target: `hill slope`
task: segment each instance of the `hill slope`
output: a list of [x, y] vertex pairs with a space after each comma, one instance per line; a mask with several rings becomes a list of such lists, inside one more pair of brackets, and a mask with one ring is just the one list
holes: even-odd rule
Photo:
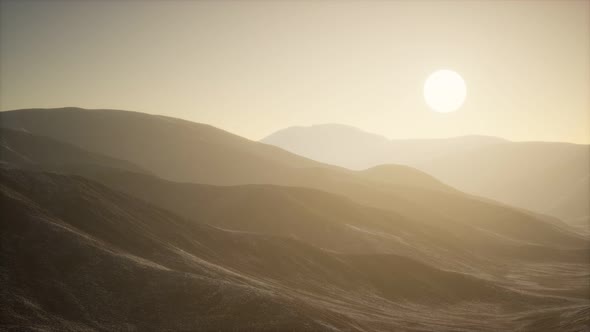
[[[254, 330], [365, 331], [383, 329], [438, 330], [450, 327], [467, 328], [476, 326], [467, 313], [486, 299], [485, 305], [510, 315], [570, 305], [571, 301], [555, 298], [544, 298], [517, 293], [495, 284], [462, 274], [446, 272], [396, 255], [342, 256], [316, 249], [294, 240], [224, 231], [181, 218], [83, 178], [12, 170], [0, 172], [2, 210], [7, 218], [2, 222], [2, 262], [1, 266], [3, 328], [18, 327], [79, 331], [101, 331], [135, 329], [147, 331], [204, 329], [240, 331]], [[487, 317], [489, 330], [508, 328], [514, 323], [499, 316], [482, 312], [481, 317]], [[452, 304], [451, 310], [436, 311], [439, 305]], [[424, 308], [435, 309], [427, 319], [423, 314]]]
[[4, 112], [0, 113], [0, 127], [23, 130], [36, 135], [46, 137], [77, 146], [91, 152], [111, 157], [130, 161], [162, 177], [173, 180], [215, 184], [234, 184], [276, 181], [284, 176], [288, 176], [292, 168], [303, 167], [323, 167], [325, 166], [275, 147], [254, 143], [248, 140], [210, 126], [167, 117], [111, 110], [87, 110], [75, 108], [63, 108], [59, 109], [33, 109]]
[[[2, 286], [3, 316], [10, 317], [12, 326], [22, 327], [25, 321], [59, 330], [184, 329], [207, 326], [214, 330], [269, 329], [372, 331], [377, 330], [434, 330], [469, 329], [510, 330], [525, 326], [566, 326], [573, 331], [587, 322], [579, 317], [588, 294], [587, 240], [542, 217], [465, 195], [418, 171], [404, 166], [380, 166], [360, 173], [314, 163], [310, 166], [280, 166], [263, 170], [275, 177], [264, 180], [278, 185], [246, 185], [226, 187], [166, 181], [140, 172], [118, 170], [95, 161], [72, 172], [89, 178], [5, 170], [1, 173], [3, 212], [10, 216], [2, 226]], [[13, 144], [19, 154], [38, 161], [36, 169], [42, 169], [45, 161], [32, 144]], [[119, 133], [117, 138], [147, 144], [156, 138], [128, 131]], [[100, 154], [76, 148], [68, 150], [73, 161]], [[149, 169], [151, 162], [133, 153], [133, 162]], [[152, 127], [167, 126], [170, 121], [154, 116]], [[240, 181], [248, 181], [262, 171], [241, 173]], [[195, 163], [183, 166], [201, 175], [201, 164]], [[238, 160], [227, 148], [220, 149], [231, 155], [215, 161]], [[572, 319], [556, 323], [555, 315], [570, 315]], [[216, 177], [223, 177], [230, 169], [219, 166]], [[200, 130], [196, 125], [189, 136], [198, 138]], [[126, 118], [128, 112], [109, 111]], [[243, 144], [257, 146], [261, 144], [245, 140]], [[255, 161], [266, 168], [276, 165]], [[136, 123], [133, 113], [127, 124]], [[118, 147], [102, 146], [108, 152]], [[143, 118], [135, 125], [143, 126]]]
[[450, 153], [459, 153], [475, 148], [507, 141], [499, 138], [482, 136], [469, 136], [444, 139], [422, 139], [390, 140], [383, 136], [367, 132], [354, 127], [337, 124], [320, 124], [307, 127], [290, 127], [275, 132], [260, 140], [264, 143], [280, 147], [288, 151], [328, 164], [359, 170], [383, 164], [409, 164], [421, 161], [425, 162]]
[[[410, 220], [415, 219], [436, 225], [478, 222], [478, 227], [510, 237], [527, 236], [529, 220], [525, 213], [516, 213], [510, 209], [491, 207], [489, 203], [465, 195], [418, 171], [405, 167], [389, 166], [358, 172], [327, 166], [301, 158], [279, 149], [241, 138], [211, 127], [178, 120], [130, 112], [106, 110], [57, 109], [53, 110], [25, 110], [2, 113], [2, 125], [23, 128], [30, 132], [52, 136], [59, 140], [82, 146], [92, 152], [114, 157], [128, 153], [126, 159], [167, 179], [178, 178], [182, 181], [218, 184], [265, 183], [312, 188], [346, 196], [362, 204], [390, 210]], [[506, 220], [506, 211], [510, 211], [510, 220], [498, 224], [498, 220]], [[243, 168], [244, 164], [257, 165], [255, 169]], [[534, 233], [541, 237], [544, 233], [539, 230]], [[474, 221], [474, 213], [479, 215]], [[106, 132], [110, 135], [100, 135]]]
[[[235, 231], [244, 231], [293, 238], [315, 246], [338, 252], [359, 254], [388, 253], [400, 254], [447, 269], [485, 275], [510, 283], [515, 281], [502, 275], [509, 265], [513, 271], [525, 269], [519, 278], [544, 284], [552, 277], [538, 279], [526, 271], [530, 263], [537, 264], [542, 261], [572, 264], [568, 269], [580, 270], [575, 267], [576, 262], [585, 261], [587, 242], [560, 228], [525, 213], [473, 199], [449, 188], [420, 172], [401, 166], [382, 166], [359, 173], [329, 173], [337, 179], [335, 191], [348, 191], [349, 195], [361, 199], [369, 192], [371, 199], [385, 202], [390, 205], [388, 209], [376, 209], [358, 203], [343, 196], [311, 189], [268, 185], [254, 185], [226, 187], [168, 182], [145, 174], [116, 171], [112, 168], [86, 164], [90, 167], [76, 167], [74, 174], [80, 174], [142, 199], [186, 218]], [[30, 148], [32, 144], [21, 144], [14, 138], [14, 152], [42, 162], [45, 151]], [[78, 149], [69, 150], [68, 159], [73, 163], [86, 160], [88, 153]], [[309, 186], [330, 187], [329, 176], [322, 176]], [[29, 143], [33, 140], [44, 142], [49, 140], [28, 134], [25, 141]], [[54, 162], [48, 162], [47, 170], [54, 171]], [[385, 183], [385, 189], [375, 189], [380, 183]], [[42, 169], [46, 164], [38, 163], [35, 169]], [[553, 286], [546, 289], [551, 293]]]
[[[590, 218], [590, 146], [565, 143], [535, 142], [511, 142], [494, 137], [471, 136], [442, 139], [391, 140], [350, 127], [335, 125], [319, 125], [308, 127], [294, 127], [281, 130], [261, 140], [265, 143], [275, 145], [297, 154], [330, 164], [355, 169], [362, 169], [389, 163], [403, 164], [419, 169], [462, 191], [489, 198], [511, 205], [555, 216], [576, 225], [585, 224]], [[350, 140], [363, 142], [357, 145], [351, 144]]]
[[[112, 157], [118, 157], [127, 153], [126, 159], [167, 179], [176, 178], [180, 181], [218, 184], [264, 183], [312, 188], [346, 196], [361, 204], [390, 210], [410, 220], [420, 220], [434, 225], [455, 224], [473, 224], [503, 236], [514, 237], [529, 236], [528, 227], [538, 224], [524, 213], [498, 207], [473, 197], [469, 197], [443, 184], [430, 176], [410, 168], [389, 166], [358, 172], [327, 166], [301, 158], [279, 149], [241, 138], [211, 127], [184, 121], [130, 112], [106, 110], [59, 109], [55, 110], [25, 110], [1, 113], [2, 125], [23, 128], [32, 133], [50, 135], [63, 142], [80, 145], [92, 152]], [[542, 221], [534, 235], [541, 238], [545, 235], [541, 230], [553, 227]], [[549, 235], [545, 241], [553, 241]], [[248, 164], [255, 167], [241, 167]]]
[[[548, 264], [557, 269], [562, 268], [578, 272], [560, 275], [562, 281], [568, 280], [569, 286], [579, 297], [587, 297], [589, 289], [576, 274], [588, 272], [589, 242], [583, 238], [528, 215], [497, 206], [473, 206], [473, 215], [482, 215], [482, 221], [463, 221], [461, 214], [451, 218], [433, 217], [434, 221], [405, 216], [386, 209], [378, 209], [361, 205], [345, 197], [311, 189], [265, 185], [253, 185], [222, 187], [164, 181], [144, 175], [124, 173], [105, 173], [97, 178], [100, 182], [178, 214], [190, 220], [195, 219], [211, 225], [234, 231], [265, 234], [295, 239], [334, 252], [357, 254], [394, 254], [406, 256], [441, 268], [480, 275], [520, 288], [524, 280], [528, 280], [532, 290], [544, 293], [560, 293], [559, 288], [551, 283], [551, 272], [540, 279], [532, 270], [540, 264]], [[516, 281], [506, 271], [522, 271]], [[502, 218], [502, 223], [495, 224], [486, 219]], [[463, 197], [457, 204], [470, 206]]]
[[69, 173], [86, 172], [90, 169], [101, 170], [109, 169], [118, 170], [122, 170], [140, 173], [148, 173], [146, 170], [130, 162], [105, 156], [87, 151], [83, 149], [67, 143], [57, 141], [47, 137], [39, 136], [23, 131], [0, 128], [0, 161], [2, 164], [16, 168], [33, 169]]

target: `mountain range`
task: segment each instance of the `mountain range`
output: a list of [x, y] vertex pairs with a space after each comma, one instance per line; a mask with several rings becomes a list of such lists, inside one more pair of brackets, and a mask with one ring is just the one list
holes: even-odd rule
[[262, 139], [261, 142], [277, 146], [302, 156], [326, 163], [352, 169], [364, 169], [384, 164], [397, 164], [409, 166], [427, 173], [447, 184], [462, 191], [558, 218], [587, 231], [590, 223], [590, 145], [549, 142], [514, 142], [499, 138], [483, 136], [467, 136], [442, 139], [420, 139], [392, 140], [348, 126], [332, 124], [305, 127], [292, 127], [278, 131]]
[[511, 330], [584, 331], [590, 322], [590, 295], [590, 239], [581, 231], [555, 218], [463, 192], [421, 170], [406, 166], [385, 164], [357, 171], [312, 160], [273, 146], [249, 140], [207, 125], [166, 117], [125, 111], [64, 108], [19, 110], [0, 113], [2, 214], [2, 320], [0, 328], [21, 330], [84, 331], [136, 330], [141, 331], [279, 331], [374, 331]]

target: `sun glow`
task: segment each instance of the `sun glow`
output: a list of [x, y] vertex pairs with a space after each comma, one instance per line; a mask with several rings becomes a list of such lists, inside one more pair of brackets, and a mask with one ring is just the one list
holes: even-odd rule
[[426, 102], [431, 109], [437, 112], [441, 112], [445, 113], [455, 111], [461, 107], [465, 100], [466, 96], [466, 86], [465, 82], [461, 76], [452, 70], [438, 70], [431, 74], [426, 80], [424, 86], [424, 97]]

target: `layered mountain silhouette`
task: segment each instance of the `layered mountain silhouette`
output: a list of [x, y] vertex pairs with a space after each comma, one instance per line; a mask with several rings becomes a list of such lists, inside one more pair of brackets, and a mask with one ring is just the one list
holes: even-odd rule
[[151, 331], [277, 331], [350, 331], [533, 330], [582, 331], [589, 325], [590, 295], [589, 239], [558, 220], [463, 193], [421, 171], [405, 166], [385, 165], [357, 171], [324, 164], [205, 125], [158, 116], [123, 111], [69, 109], [23, 110], [0, 113], [2, 143], [0, 180], [2, 212], [2, 328], [19, 330], [92, 331], [132, 330]]
[[293, 127], [278, 131], [260, 141], [278, 146], [294, 153], [319, 161], [352, 169], [363, 169], [390, 163], [407, 165], [423, 171], [460, 190], [496, 200], [511, 205], [558, 217], [573, 225], [588, 226], [590, 214], [590, 146], [577, 144], [544, 142], [513, 142], [498, 138], [482, 136], [468, 136], [444, 139], [422, 139], [392, 140], [348, 126], [327, 124], [305, 127]]
[[326, 166], [308, 159], [294, 155], [278, 148], [262, 144], [254, 144], [248, 140], [210, 126], [167, 117], [112, 110], [84, 110], [76, 108], [49, 109], [39, 109], [2, 112], [0, 127], [23, 131], [73, 145], [94, 153], [102, 154], [111, 158], [127, 160], [167, 179], [212, 184], [242, 184], [255, 182], [278, 181], [281, 177], [289, 175], [291, 170], [299, 167]]

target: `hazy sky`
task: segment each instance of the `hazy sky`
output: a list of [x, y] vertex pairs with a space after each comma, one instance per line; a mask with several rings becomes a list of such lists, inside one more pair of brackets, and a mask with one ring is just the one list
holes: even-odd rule
[[[516, 140], [545, 140], [590, 143], [590, 1], [465, 1], [459, 2], [429, 1], [312, 1], [212, 1], [6, 1], [1, 2], [0, 33], [0, 109], [5, 110], [20, 108], [72, 106], [123, 109], [168, 115], [211, 124], [255, 140], [283, 127], [321, 123], [344, 123], [393, 138], [444, 137], [470, 134], [494, 135]], [[429, 73], [442, 68], [454, 69], [466, 80], [468, 92], [464, 106], [455, 113], [441, 114], [430, 111], [422, 97], [423, 83]]]

